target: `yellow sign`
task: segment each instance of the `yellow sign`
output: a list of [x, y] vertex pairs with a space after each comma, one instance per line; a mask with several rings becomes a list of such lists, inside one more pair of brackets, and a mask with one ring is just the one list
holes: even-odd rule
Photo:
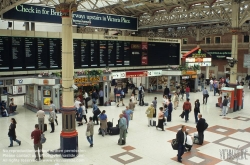
[[82, 77], [80, 78], [75, 78], [74, 80], [75, 84], [83, 83], [96, 82], [100, 81], [100, 77], [89, 77], [91, 78], [86, 77]]
[[198, 73], [195, 71], [189, 70], [191, 71], [182, 71], [182, 75], [196, 75]]
[[192, 75], [191, 78], [197, 78], [197, 75]]
[[197, 58], [205, 58], [206, 56], [206, 54], [202, 54], [194, 53], [193, 52], [192, 57]]

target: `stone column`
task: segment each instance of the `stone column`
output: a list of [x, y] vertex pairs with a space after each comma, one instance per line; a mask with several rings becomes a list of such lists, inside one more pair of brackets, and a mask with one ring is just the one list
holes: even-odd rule
[[31, 31], [35, 31], [35, 22], [31, 22]]
[[78, 156], [78, 133], [75, 127], [75, 114], [76, 108], [72, 105], [74, 105], [74, 99], [73, 95], [74, 89], [71, 87], [74, 83], [74, 67], [73, 44], [73, 39], [72, 35], [73, 30], [72, 23], [72, 12], [77, 11], [77, 6], [74, 0], [66, 0], [65, 3], [61, 3], [55, 6], [56, 8], [56, 12], [61, 12], [62, 20], [62, 31], [61, 35], [62, 39], [62, 96], [63, 104], [61, 109], [62, 115], [62, 130], [60, 136], [61, 141], [60, 144], [60, 153], [63, 158], [72, 158]]
[[27, 30], [28, 32], [30, 28], [29, 27], [29, 22], [25, 22], [24, 24], [26, 32]]

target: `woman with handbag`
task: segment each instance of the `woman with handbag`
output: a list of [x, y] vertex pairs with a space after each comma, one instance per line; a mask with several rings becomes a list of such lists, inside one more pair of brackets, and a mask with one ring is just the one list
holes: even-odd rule
[[152, 121], [153, 116], [155, 109], [154, 110], [154, 105], [152, 102], [151, 105], [147, 108], [146, 112], [148, 120], [148, 126], [149, 128], [151, 124], [150, 124]]
[[87, 139], [90, 144], [90, 147], [93, 147], [93, 141], [94, 127], [93, 118], [91, 117], [89, 117], [89, 123], [87, 125], [86, 135]]
[[21, 145], [21, 141], [17, 139], [16, 138], [16, 134], [15, 130], [17, 122], [16, 121], [14, 118], [11, 118], [11, 123], [9, 127], [9, 131], [8, 134], [10, 141], [10, 145], [7, 147], [13, 147], [13, 141], [16, 141], [19, 145], [20, 146]]
[[56, 117], [55, 112], [51, 109], [53, 108], [50, 108], [49, 117], [49, 121], [51, 125], [51, 132], [49, 133], [53, 133], [55, 129], [54, 120], [55, 122]]
[[162, 130], [162, 131], [166, 131], [164, 129], [164, 125], [163, 124], [165, 121], [163, 110], [163, 107], [160, 107], [159, 110], [160, 110], [158, 114], [158, 126], [157, 124], [156, 129], [159, 128], [163, 129]]
[[82, 121], [83, 115], [83, 109], [82, 108], [83, 104], [81, 103], [80, 102], [79, 107], [77, 111], [78, 114], [77, 119], [78, 123], [79, 121], [78, 126], [79, 126], [83, 125]]

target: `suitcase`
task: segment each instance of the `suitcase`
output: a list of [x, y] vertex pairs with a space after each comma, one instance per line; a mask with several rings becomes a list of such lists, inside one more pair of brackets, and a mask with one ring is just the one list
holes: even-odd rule
[[44, 132], [47, 131], [47, 124], [44, 124]]
[[152, 126], [156, 126], [156, 121], [153, 120], [153, 123], [151, 119], [150, 124]]
[[145, 107], [146, 106], [150, 105], [148, 103], [144, 103]]
[[118, 127], [113, 127], [109, 128], [109, 133], [108, 131], [109, 135], [117, 135], [121, 132], [120, 131]]
[[[126, 140], [122, 139], [122, 145], [125, 145], [125, 141]], [[119, 143], [119, 138], [118, 140], [118, 145]]]
[[195, 144], [199, 144], [199, 138], [197, 133], [194, 133], [194, 137], [193, 142]]
[[185, 112], [184, 110], [180, 116], [182, 118], [184, 118], [185, 114]]
[[178, 150], [178, 141], [177, 143], [176, 139], [173, 139], [171, 143], [171, 145], [173, 149], [174, 150]]
[[112, 129], [113, 125], [113, 118], [111, 123], [110, 121], [108, 122], [107, 123], [107, 132], [109, 133], [111, 127]]

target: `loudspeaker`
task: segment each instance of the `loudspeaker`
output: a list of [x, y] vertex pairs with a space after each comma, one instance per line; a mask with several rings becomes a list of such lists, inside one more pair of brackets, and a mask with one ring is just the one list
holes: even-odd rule
[[8, 28], [11, 28], [12, 26], [12, 22], [8, 22]]

